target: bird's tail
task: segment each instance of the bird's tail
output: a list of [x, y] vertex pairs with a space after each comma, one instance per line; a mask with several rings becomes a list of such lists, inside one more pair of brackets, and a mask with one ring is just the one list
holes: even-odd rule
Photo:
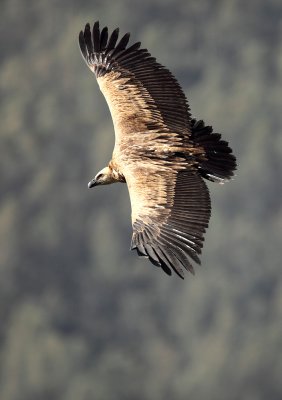
[[201, 175], [207, 179], [214, 182], [223, 183], [228, 180], [233, 176], [237, 166], [235, 157], [232, 153], [232, 149], [228, 146], [228, 142], [221, 140], [221, 135], [218, 133], [213, 133], [213, 130], [211, 126], [206, 126], [202, 120], [193, 119], [191, 122], [192, 133], [190, 138], [194, 141], [195, 145], [204, 148], [205, 152], [205, 159], [201, 158], [198, 160], [199, 164], [198, 168]]

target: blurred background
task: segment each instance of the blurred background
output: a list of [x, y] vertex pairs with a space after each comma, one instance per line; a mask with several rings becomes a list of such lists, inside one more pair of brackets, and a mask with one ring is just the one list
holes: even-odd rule
[[[282, 398], [282, 282], [281, 278], [282, 192], [282, 90], [282, 0], [197, 0], [39, 1], [1, 0], [1, 52], [0, 85], [1, 94], [0, 199], [0, 400], [67, 400], [156, 399], [277, 400]], [[120, 26], [121, 33], [132, 32], [131, 43], [141, 40], [143, 45], [178, 78], [189, 100], [193, 114], [224, 134], [238, 159], [239, 167], [235, 180], [223, 186], [208, 184], [212, 194], [213, 212], [202, 256], [202, 266], [197, 268], [195, 277], [187, 273], [184, 282], [175, 275], [170, 278], [145, 260], [139, 259], [129, 249], [131, 236], [130, 205], [126, 186], [120, 184], [89, 191], [86, 184], [110, 159], [114, 143], [113, 126], [107, 106], [94, 78], [81, 57], [77, 42], [78, 33], [86, 23], [98, 20], [111, 29]]]

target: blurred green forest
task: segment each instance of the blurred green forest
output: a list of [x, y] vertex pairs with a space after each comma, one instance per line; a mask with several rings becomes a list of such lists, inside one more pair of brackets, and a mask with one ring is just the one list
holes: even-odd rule
[[[282, 0], [197, 0], [39, 1], [2, 0], [0, 34], [1, 57], [0, 80], [1, 99], [0, 218], [0, 400], [127, 400], [175, 399], [256, 400], [282, 398], [282, 284], [281, 274], [282, 200]], [[98, 20], [111, 29], [119, 26], [122, 33], [132, 32], [132, 42], [138, 40], [174, 73], [185, 90], [195, 117], [202, 118], [229, 141], [238, 159], [239, 167], [235, 180], [223, 186], [208, 184], [212, 194], [213, 211], [202, 257], [202, 266], [197, 268], [196, 277], [186, 274], [185, 282], [174, 276], [170, 278], [145, 260], [138, 259], [129, 249], [131, 236], [130, 205], [126, 186], [120, 184], [89, 191], [86, 184], [110, 159], [114, 142], [112, 122], [106, 104], [94, 78], [81, 58], [77, 42], [78, 33], [88, 21]]]

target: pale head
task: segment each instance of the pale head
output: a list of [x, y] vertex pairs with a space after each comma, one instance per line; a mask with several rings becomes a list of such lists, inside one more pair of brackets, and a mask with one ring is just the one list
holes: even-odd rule
[[88, 184], [88, 188], [92, 188], [92, 187], [100, 185], [105, 185], [113, 183], [116, 181], [113, 175], [112, 170], [109, 166], [107, 166], [97, 173], [97, 174], [94, 179], [91, 180]]

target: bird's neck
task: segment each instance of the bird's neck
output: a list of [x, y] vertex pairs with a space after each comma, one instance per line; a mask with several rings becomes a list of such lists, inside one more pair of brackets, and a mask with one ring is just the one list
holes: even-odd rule
[[111, 160], [108, 166], [111, 172], [111, 176], [112, 176], [114, 182], [125, 182], [125, 178], [124, 175], [120, 172], [118, 167], [116, 163], [112, 160]]

